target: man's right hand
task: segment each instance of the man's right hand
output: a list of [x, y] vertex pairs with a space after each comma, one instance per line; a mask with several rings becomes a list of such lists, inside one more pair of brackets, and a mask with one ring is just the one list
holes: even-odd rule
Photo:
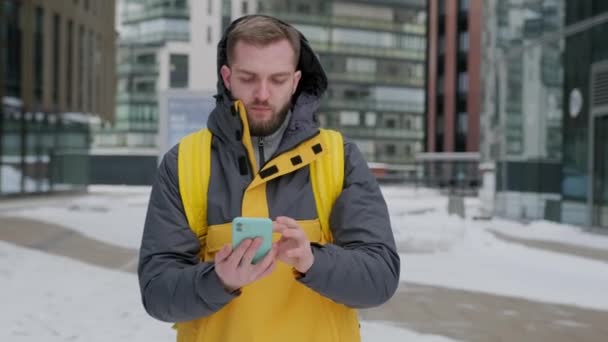
[[236, 249], [232, 249], [231, 245], [227, 244], [219, 251], [215, 254], [215, 270], [225, 288], [230, 292], [236, 291], [238, 289], [270, 274], [274, 270], [276, 254], [276, 246], [273, 244], [271, 249], [265, 257], [256, 264], [252, 264], [253, 257], [263, 241], [259, 238], [243, 240]]

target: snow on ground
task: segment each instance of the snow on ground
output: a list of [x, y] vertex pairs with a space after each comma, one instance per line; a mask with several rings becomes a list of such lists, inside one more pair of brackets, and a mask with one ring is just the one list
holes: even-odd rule
[[0, 293], [0, 302], [2, 306], [0, 313], [0, 341], [85, 341], [89, 342], [102, 341], [170, 341], [174, 339], [170, 325], [151, 319], [145, 312], [140, 300], [137, 278], [134, 274], [112, 271], [84, 264], [67, 258], [49, 255], [0, 242], [0, 282], [2, 286]]
[[[490, 230], [532, 240], [543, 240], [608, 250], [608, 237], [586, 232], [580, 228], [545, 222], [526, 224], [502, 220], [476, 221], [470, 219], [479, 204], [478, 199], [466, 199], [467, 220], [446, 214], [447, 198], [434, 190], [383, 186], [402, 262], [402, 281], [530, 299], [537, 301], [608, 310], [608, 297], [604, 294], [608, 279], [608, 263], [509, 243], [495, 237]], [[0, 313], [0, 322], [7, 322], [3, 333], [27, 334], [28, 326], [34, 324], [37, 329], [30, 340], [50, 340], [39, 336], [51, 336], [57, 340], [82, 335], [82, 341], [108, 340], [170, 340], [170, 331], [146, 315], [141, 307], [135, 276], [99, 269], [72, 261], [0, 244], [0, 283], [9, 285], [0, 298], [4, 310]], [[94, 238], [118, 245], [133, 248], [139, 247], [150, 188], [110, 187], [92, 187], [90, 194], [35, 208], [3, 213], [51, 222], [76, 230]], [[363, 323], [363, 334], [370, 340], [390, 341], [392, 335], [399, 341], [413, 333], [412, 340], [437, 341], [441, 337], [423, 336], [382, 323]], [[99, 308], [84, 320], [79, 314], [93, 306]], [[85, 335], [94, 330], [96, 336]]]
[[[608, 298], [605, 294], [605, 288], [608, 283], [608, 263], [544, 250], [530, 248], [497, 239], [489, 230], [499, 231], [511, 235], [527, 239], [556, 241], [576, 246], [608, 249], [608, 237], [585, 232], [579, 228], [546, 222], [539, 222], [528, 225], [504, 220], [474, 221], [469, 217], [465, 220], [447, 214], [447, 198], [434, 191], [395, 187], [383, 188], [389, 208], [395, 236], [402, 259], [402, 281], [517, 297], [546, 302], [572, 305], [603, 310], [608, 310]], [[467, 206], [475, 206], [475, 200], [467, 202]], [[421, 207], [420, 203], [426, 204], [427, 208]], [[415, 208], [414, 213], [408, 208]]]
[[[117, 341], [141, 342], [156, 341], [175, 341], [175, 334], [170, 324], [157, 321], [147, 315], [141, 305], [138, 285], [136, 275], [103, 269], [66, 258], [18, 247], [0, 241], [0, 282], [2, 286], [0, 293], [0, 302], [2, 306], [0, 313], [0, 341], [43, 341], [47, 342], [64, 341], [82, 341], [86, 342]], [[384, 323], [372, 322], [362, 322], [363, 341], [404, 342], [410, 341], [441, 342], [451, 340], [435, 336], [425, 336]]]
[[92, 238], [112, 244], [130, 248], [139, 248], [140, 244], [150, 191], [150, 187], [129, 187], [119, 186], [115, 187], [101, 186], [89, 188], [89, 194], [72, 198], [60, 203], [32, 208], [26, 208], [8, 213], [9, 215], [39, 220], [67, 227]]

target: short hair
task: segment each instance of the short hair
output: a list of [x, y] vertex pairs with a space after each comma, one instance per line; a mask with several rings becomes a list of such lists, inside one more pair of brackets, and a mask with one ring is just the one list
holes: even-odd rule
[[295, 28], [271, 17], [258, 15], [245, 18], [238, 22], [232, 30], [228, 32], [226, 45], [227, 55], [227, 63], [229, 66], [233, 58], [234, 48], [238, 41], [242, 41], [246, 43], [258, 46], [264, 46], [286, 39], [294, 50], [296, 69], [299, 61], [300, 51], [300, 34]]

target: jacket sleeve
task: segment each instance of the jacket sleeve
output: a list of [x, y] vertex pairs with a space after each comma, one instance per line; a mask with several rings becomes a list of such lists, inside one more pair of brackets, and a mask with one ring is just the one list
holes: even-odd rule
[[399, 282], [400, 260], [396, 248], [387, 207], [379, 186], [355, 144], [346, 141], [345, 146], [345, 174], [343, 190], [335, 203], [330, 216], [330, 225], [334, 239], [333, 244], [319, 245], [313, 244], [312, 247], [315, 260], [311, 268], [299, 281], [328, 298], [354, 308], [364, 308], [377, 306], [387, 301], [395, 292]]
[[152, 189], [143, 232], [138, 270], [140, 288], [144, 307], [150, 315], [160, 320], [170, 322], [186, 321], [209, 315], [217, 311], [235, 297], [224, 289], [214, 269], [213, 263], [200, 262], [199, 255], [200, 247], [198, 239], [188, 226], [179, 192], [177, 173], [177, 145], [165, 155], [159, 167]]

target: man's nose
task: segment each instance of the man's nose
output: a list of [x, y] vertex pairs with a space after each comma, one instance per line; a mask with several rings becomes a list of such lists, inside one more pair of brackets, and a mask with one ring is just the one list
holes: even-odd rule
[[260, 101], [264, 101], [268, 100], [270, 96], [270, 92], [269, 87], [267, 82], [263, 81], [261, 82], [260, 82], [256, 90], [255, 97]]

